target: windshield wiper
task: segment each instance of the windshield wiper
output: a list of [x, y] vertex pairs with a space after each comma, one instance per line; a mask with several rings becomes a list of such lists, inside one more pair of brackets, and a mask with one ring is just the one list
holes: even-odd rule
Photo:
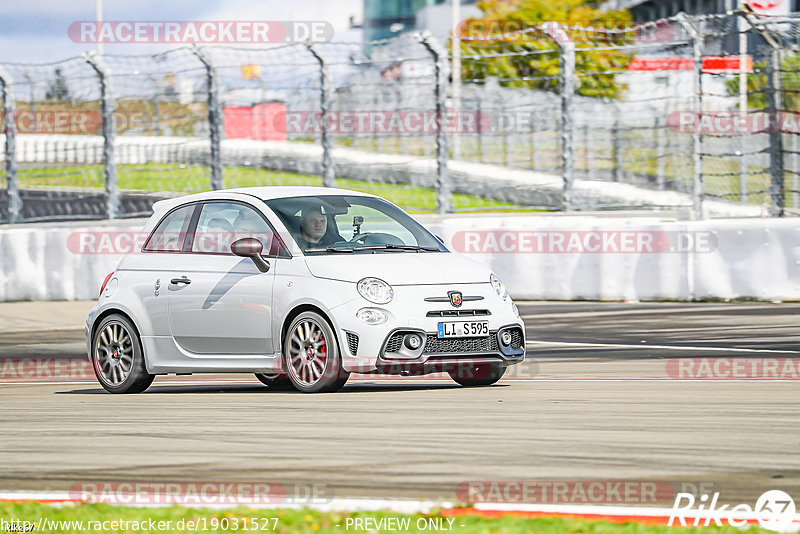
[[[421, 247], [418, 245], [374, 245], [369, 247], [372, 250], [412, 250], [416, 252], [423, 250], [427, 252], [439, 252], [440, 249], [433, 247]], [[363, 247], [356, 247], [356, 250], [363, 250]]]
[[342, 252], [349, 253], [363, 251], [390, 250], [415, 251], [417, 252], [421, 251], [438, 252], [441, 250], [434, 247], [424, 247], [413, 245], [381, 244], [383, 245], [366, 245], [349, 248], [332, 246], [322, 247], [316, 247], [305, 249], [305, 253], [331, 252], [335, 253]]
[[350, 253], [354, 252], [354, 248], [345, 248], [339, 247], [330, 246], [326, 247], [318, 247], [308, 248], [303, 251], [307, 253], [326, 252], [341, 252]]
[[356, 246], [351, 250], [358, 251], [382, 250], [385, 250], [386, 246], [384, 245], [363, 245], [361, 246]]

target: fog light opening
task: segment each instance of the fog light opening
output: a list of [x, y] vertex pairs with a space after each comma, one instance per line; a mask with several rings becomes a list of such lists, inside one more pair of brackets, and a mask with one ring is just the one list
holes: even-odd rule
[[374, 308], [362, 308], [356, 314], [357, 318], [368, 325], [379, 325], [385, 323], [388, 318], [387, 314], [382, 310]]
[[511, 344], [512, 340], [512, 336], [510, 331], [503, 331], [501, 335], [501, 342], [504, 346], [508, 346]]
[[417, 334], [409, 334], [405, 336], [404, 341], [406, 347], [412, 350], [417, 350], [421, 346], [422, 342], [421, 337]]

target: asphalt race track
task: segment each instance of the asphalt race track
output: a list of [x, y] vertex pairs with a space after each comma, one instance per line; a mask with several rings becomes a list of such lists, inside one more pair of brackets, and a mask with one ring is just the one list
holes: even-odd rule
[[[521, 303], [529, 339], [527, 360], [494, 387], [466, 389], [443, 377], [394, 379], [359, 376], [340, 393], [317, 395], [270, 391], [248, 375], [206, 375], [159, 377], [145, 394], [127, 396], [108, 395], [93, 381], [0, 384], [0, 490], [65, 490], [78, 481], [265, 481], [322, 485], [327, 495], [455, 499], [457, 486], [467, 481], [555, 481], [646, 480], [712, 486], [724, 503], [751, 503], [767, 489], [781, 489], [795, 496], [800, 495], [800, 380], [783, 366], [800, 362], [799, 304], [745, 303]], [[83, 332], [73, 330], [1, 334], [0, 357], [83, 357]], [[759, 368], [769, 359], [777, 376]]]

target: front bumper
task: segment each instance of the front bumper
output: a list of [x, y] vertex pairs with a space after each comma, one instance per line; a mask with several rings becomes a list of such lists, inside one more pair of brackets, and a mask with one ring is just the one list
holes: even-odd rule
[[85, 331], [86, 353], [89, 360], [91, 363], [92, 346], [91, 348], [92, 340], [92, 329], [93, 329], [95, 320], [99, 313], [99, 306], [95, 305], [88, 314], [85, 324]]
[[[395, 287], [395, 299], [385, 306], [371, 304], [361, 298], [331, 309], [342, 346], [342, 363], [345, 371], [366, 373], [373, 372], [392, 374], [422, 373], [446, 371], [454, 366], [484, 364], [507, 366], [523, 361], [525, 353], [525, 335], [524, 324], [514, 311], [514, 306], [510, 298], [504, 300], [496, 294], [489, 283]], [[437, 334], [439, 321], [488, 321], [489, 335], [461, 338], [438, 338]], [[363, 308], [378, 308], [386, 314], [387, 321], [380, 325], [369, 325], [356, 318], [356, 313]], [[457, 308], [445, 302], [431, 302], [425, 300], [447, 295], [447, 291], [461, 291], [465, 298], [463, 305]], [[421, 342], [414, 350], [405, 343], [405, 336], [417, 334]], [[513, 343], [502, 343], [502, 334], [506, 331], [513, 333]]]

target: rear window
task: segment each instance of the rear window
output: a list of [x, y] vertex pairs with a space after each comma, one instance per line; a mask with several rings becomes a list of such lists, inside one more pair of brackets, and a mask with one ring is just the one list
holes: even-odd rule
[[143, 249], [144, 251], [153, 252], [180, 252], [187, 232], [190, 221], [196, 205], [192, 204], [177, 209], [168, 214], [158, 225], [148, 239]]

